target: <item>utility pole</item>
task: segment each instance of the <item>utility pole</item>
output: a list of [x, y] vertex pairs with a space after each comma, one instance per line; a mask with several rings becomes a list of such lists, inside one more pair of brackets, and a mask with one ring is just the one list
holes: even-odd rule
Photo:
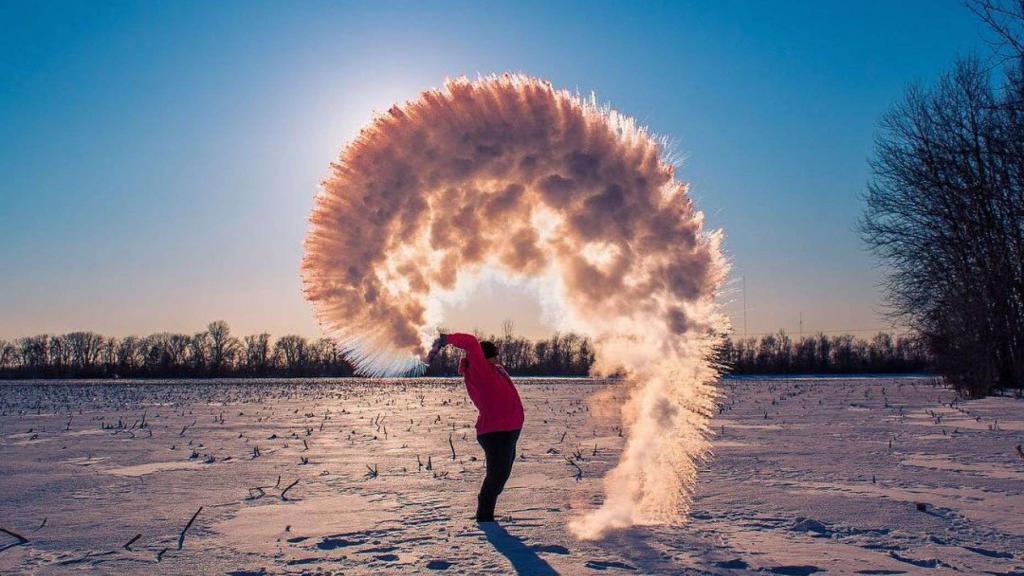
[[746, 338], [747, 336], [747, 310], [746, 287], [745, 276], [742, 277], [743, 308], [743, 337]]
[[802, 341], [803, 337], [803, 327], [802, 314], [802, 310], [799, 315], [799, 337]]

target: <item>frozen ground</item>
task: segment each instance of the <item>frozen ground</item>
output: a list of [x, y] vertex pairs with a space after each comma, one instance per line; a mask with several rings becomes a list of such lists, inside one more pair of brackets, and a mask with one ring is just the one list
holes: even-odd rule
[[[611, 413], [589, 400], [608, 383], [583, 380], [519, 380], [528, 416], [519, 458], [498, 512], [512, 517], [484, 530], [470, 520], [483, 467], [471, 426], [475, 415], [460, 384], [452, 380], [101, 384], [0, 384], [0, 527], [27, 538], [27, 544], [0, 532], [0, 574], [132, 573], [203, 574], [555, 574], [809, 574], [818, 571], [839, 574], [1024, 574], [1024, 462], [1015, 449], [1024, 439], [1024, 403], [1005, 397], [949, 405], [954, 395], [927, 378], [877, 379], [729, 380], [723, 384], [722, 411], [715, 418], [715, 455], [701, 475], [698, 495], [686, 526], [636, 528], [597, 542], [577, 542], [566, 532], [567, 519], [599, 501], [601, 474], [614, 463], [623, 441]], [[583, 471], [579, 482], [567, 456]]]

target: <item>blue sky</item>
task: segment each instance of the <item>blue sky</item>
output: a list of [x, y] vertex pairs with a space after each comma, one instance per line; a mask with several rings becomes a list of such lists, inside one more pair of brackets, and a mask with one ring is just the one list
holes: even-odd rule
[[[341, 148], [376, 111], [442, 83], [444, 77], [516, 71], [550, 79], [555, 85], [590, 93], [669, 138], [682, 162], [680, 172], [712, 226], [723, 226], [734, 269], [726, 304], [738, 331], [744, 331], [739, 276], [747, 280], [747, 332], [797, 331], [802, 313], [804, 330], [867, 330], [883, 326], [879, 271], [855, 234], [878, 119], [911, 82], [931, 83], [958, 57], [986, 51], [982, 27], [959, 0], [910, 2], [218, 2], [2, 2], [0, 12], [0, 338], [86, 328], [114, 335], [200, 330], [209, 320], [225, 319], [240, 333], [318, 334], [312, 311], [302, 298], [298, 268], [313, 192]], [[496, 328], [500, 319], [488, 309], [495, 296], [514, 303], [511, 316], [527, 332], [541, 332], [536, 304], [510, 288], [487, 287], [453, 315], [454, 327]]]

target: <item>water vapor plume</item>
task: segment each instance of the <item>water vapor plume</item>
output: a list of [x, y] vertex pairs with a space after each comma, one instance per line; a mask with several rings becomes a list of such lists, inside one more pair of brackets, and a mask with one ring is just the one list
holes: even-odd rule
[[604, 504], [570, 523], [576, 536], [595, 539], [611, 529], [638, 524], [679, 522], [685, 515], [700, 461], [708, 451], [707, 423], [713, 409], [717, 372], [708, 359], [727, 323], [714, 301], [728, 268], [720, 250], [721, 231], [709, 232], [666, 157], [665, 145], [627, 116], [534, 78], [509, 74], [470, 80], [461, 77], [377, 116], [342, 153], [316, 197], [302, 265], [305, 296], [313, 303], [323, 329], [336, 339], [359, 373], [373, 377], [417, 373], [418, 359], [434, 336], [444, 302], [465, 293], [484, 272], [533, 281], [542, 286], [544, 305], [557, 311], [559, 328], [578, 331], [594, 339], [598, 373], [623, 372], [630, 397], [621, 409], [627, 439], [619, 464], [604, 478]]

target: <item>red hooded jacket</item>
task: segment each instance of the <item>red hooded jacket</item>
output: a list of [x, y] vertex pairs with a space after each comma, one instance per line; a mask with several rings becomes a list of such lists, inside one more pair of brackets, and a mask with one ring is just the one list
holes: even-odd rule
[[460, 365], [460, 372], [464, 377], [467, 390], [472, 401], [479, 411], [476, 427], [477, 435], [500, 431], [520, 430], [524, 422], [524, 412], [522, 403], [514, 384], [503, 366], [489, 362], [485, 357], [479, 342], [473, 335], [455, 333], [447, 335], [447, 343], [466, 351], [466, 357]]

